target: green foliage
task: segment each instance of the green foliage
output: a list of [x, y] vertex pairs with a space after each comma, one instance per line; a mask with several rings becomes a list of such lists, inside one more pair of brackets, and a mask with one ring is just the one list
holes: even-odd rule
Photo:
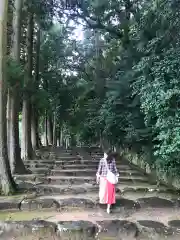
[[[154, 153], [157, 158], [156, 163], [166, 171], [175, 174], [179, 174], [179, 170], [180, 164], [179, 160], [180, 152], [180, 140], [179, 129], [180, 122], [179, 107], [180, 87], [179, 83], [180, 53], [179, 31], [180, 21], [179, 17], [173, 8], [167, 3], [162, 4], [160, 9], [156, 9], [153, 17], [154, 19], [152, 26], [155, 25], [156, 35], [147, 42], [146, 49], [142, 49], [142, 57], [134, 68], [137, 78], [134, 84], [134, 91], [139, 94], [141, 102], [141, 108], [145, 115], [145, 122], [146, 126], [151, 126], [154, 134], [154, 140], [157, 144], [154, 144]], [[164, 24], [157, 26], [157, 19]], [[162, 14], [160, 17], [158, 14], [161, 9]], [[172, 38], [171, 34], [173, 30], [175, 34]], [[147, 15], [145, 19], [149, 19], [149, 15]], [[144, 28], [143, 24], [141, 27], [142, 28], [141, 33]]]
[[[180, 55], [179, 33], [180, 23], [180, 11], [176, 1], [170, 1], [158, 0], [144, 1], [139, 5], [134, 1], [121, 1], [104, 2], [92, 1], [81, 9], [82, 13], [81, 17], [90, 27], [98, 29], [99, 34], [103, 36], [98, 44], [95, 32], [90, 34], [86, 31], [85, 39], [82, 45], [78, 45], [78, 52], [81, 57], [80, 61], [82, 69], [79, 73], [79, 78], [84, 80], [84, 89], [82, 84], [81, 87], [80, 96], [76, 98], [74, 106], [71, 110], [71, 121], [69, 123], [77, 133], [83, 142], [94, 142], [99, 141], [100, 137], [105, 138], [114, 145], [119, 145], [130, 148], [139, 153], [145, 151], [153, 152], [154, 156], [152, 160], [156, 166], [172, 174], [179, 174], [180, 164], [180, 118], [179, 111], [180, 87], [179, 83]], [[120, 28], [124, 34], [120, 39], [120, 31], [115, 31]], [[101, 96], [99, 89], [103, 90]], [[128, 18], [128, 12], [132, 17]]]
[[[32, 97], [33, 103], [36, 103], [41, 120], [43, 119], [45, 112], [52, 117], [56, 111], [58, 121], [57, 125], [58, 131], [63, 125], [65, 135], [77, 136], [79, 142], [91, 144], [99, 142], [103, 139], [115, 145], [131, 149], [139, 153], [148, 152], [147, 155], [153, 155], [151, 163], [165, 171], [174, 174], [179, 174], [180, 164], [180, 116], [179, 112], [180, 100], [180, 81], [179, 77], [180, 61], [180, 8], [176, 1], [160, 0], [130, 1], [126, 0], [106, 1], [95, 0], [91, 1], [83, 1], [83, 4], [70, 4], [68, 9], [59, 1], [40, 1], [34, 1], [31, 9], [36, 15], [36, 20], [41, 29], [39, 89], [30, 88], [34, 93]], [[20, 66], [10, 60], [8, 64], [9, 81], [12, 86], [19, 79], [23, 79], [25, 75]], [[72, 40], [74, 27], [70, 23], [72, 19], [76, 24], [83, 22], [86, 27], [83, 41]], [[51, 19], [55, 13], [58, 23], [53, 24]]]

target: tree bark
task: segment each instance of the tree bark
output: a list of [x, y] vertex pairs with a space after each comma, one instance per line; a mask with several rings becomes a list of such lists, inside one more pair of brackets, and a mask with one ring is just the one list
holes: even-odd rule
[[33, 62], [32, 64], [33, 52], [33, 33], [34, 21], [33, 14], [30, 10], [28, 13], [28, 19], [27, 38], [27, 74], [27, 78], [25, 82], [25, 87], [23, 99], [22, 121], [22, 158], [25, 159], [32, 159], [34, 155], [32, 146], [31, 137], [31, 109], [31, 95], [28, 90], [30, 86], [30, 81], [32, 81], [32, 70]]
[[49, 145], [53, 145], [53, 125], [52, 118], [49, 114], [48, 119], [48, 127], [47, 125], [48, 129], [47, 127], [48, 137], [48, 141]]
[[16, 185], [12, 177], [10, 167], [8, 156], [7, 147], [7, 132], [6, 111], [7, 95], [6, 80], [6, 68], [7, 46], [7, 16], [8, 4], [8, 0], [1, 0], [0, 3], [0, 178], [1, 190], [3, 194], [7, 195], [15, 191], [16, 189]]
[[[19, 137], [19, 109], [20, 105], [19, 98], [19, 88], [18, 81], [13, 87], [9, 89], [9, 105], [10, 109], [9, 122], [9, 127], [8, 125], [9, 131], [9, 158], [10, 162], [11, 170], [13, 174], [15, 173], [20, 174], [27, 173], [28, 171], [25, 167], [23, 162], [21, 158], [20, 146]], [[19, 65], [20, 63], [20, 52], [21, 30], [21, 25], [22, 5], [23, 5], [22, 0], [15, 0], [15, 4], [14, 7], [15, 7], [13, 19], [13, 29], [12, 48], [11, 55], [13, 60], [15, 60]]]
[[39, 140], [38, 124], [38, 115], [36, 107], [33, 105], [31, 117], [31, 135], [32, 147], [34, 151], [40, 148], [41, 144], [42, 145]]
[[[39, 142], [38, 125], [38, 111], [37, 111], [35, 103], [33, 103], [32, 106], [31, 124], [31, 132], [32, 146], [34, 151], [39, 148]], [[37, 36], [35, 51], [36, 51], [35, 64], [35, 72], [34, 85], [34, 89], [36, 93], [37, 93], [39, 86], [39, 72], [40, 48], [40, 31], [39, 20], [37, 20], [37, 22], [38, 28], [36, 38]]]
[[38, 136], [38, 141], [39, 147], [42, 147], [43, 146], [41, 140], [40, 136]]
[[10, 130], [9, 132], [10, 128], [10, 113], [11, 115], [10, 106], [10, 97], [9, 90], [8, 88], [8, 92], [7, 97], [8, 95], [7, 104], [7, 110], [6, 114], [7, 124], [7, 145], [8, 153], [8, 157], [9, 159], [10, 145]]
[[36, 137], [37, 149], [39, 149], [42, 145], [39, 134], [39, 126], [38, 128], [39, 124], [39, 120], [38, 113], [36, 113], [36, 120], [35, 118], [36, 124]]
[[63, 127], [61, 127], [60, 130], [60, 145], [62, 148], [64, 144], [63, 143]]
[[56, 109], [54, 113], [53, 126], [53, 146], [56, 147], [57, 145], [57, 137], [56, 126], [57, 118], [57, 114]]
[[37, 135], [36, 137], [37, 131], [36, 116], [35, 108], [36, 107], [32, 106], [31, 122], [31, 135], [32, 147], [34, 151], [37, 149], [38, 142], [37, 141]]
[[47, 110], [45, 113], [45, 117], [44, 122], [45, 129], [44, 133], [45, 131], [44, 141], [44, 145], [47, 146], [48, 146], [48, 139], [47, 126]]
[[60, 147], [61, 146], [60, 143], [60, 136], [61, 134], [59, 126], [57, 129], [57, 146]]

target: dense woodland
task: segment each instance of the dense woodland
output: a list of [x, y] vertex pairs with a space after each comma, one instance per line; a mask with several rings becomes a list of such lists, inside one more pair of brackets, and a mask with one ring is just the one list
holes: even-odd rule
[[[147, 152], [147, 161], [156, 167], [160, 167], [164, 171], [178, 175], [180, 171], [180, 114], [179, 110], [180, 96], [180, 0], [80, 0], [68, 0], [64, 1], [56, 0], [0, 0], [0, 178], [0, 182], [2, 194], [8, 194], [16, 191], [16, 185], [12, 177], [14, 173], [22, 174], [28, 172], [23, 163], [23, 159], [34, 159], [36, 149], [41, 147], [41, 140], [43, 134], [45, 145], [63, 145], [65, 139], [68, 135], [71, 146], [108, 142], [109, 145], [131, 150], [139, 154]], [[73, 32], [79, 25], [83, 28], [84, 40], [74, 38]], [[18, 139], [21, 131], [21, 141]]]

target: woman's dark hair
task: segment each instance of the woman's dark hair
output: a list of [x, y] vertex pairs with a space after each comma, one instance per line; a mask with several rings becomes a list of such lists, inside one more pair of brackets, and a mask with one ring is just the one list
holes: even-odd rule
[[111, 163], [114, 157], [113, 153], [111, 149], [109, 149], [106, 153], [107, 155], [107, 159], [106, 159], [108, 163]]
[[106, 159], [108, 163], [111, 163], [113, 159], [117, 160], [119, 155], [118, 154], [117, 152], [113, 152], [110, 148], [107, 152], [106, 150], [107, 158], [108, 159]]

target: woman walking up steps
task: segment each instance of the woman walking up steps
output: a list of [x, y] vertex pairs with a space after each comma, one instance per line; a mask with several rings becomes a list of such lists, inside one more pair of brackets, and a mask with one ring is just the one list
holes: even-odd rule
[[109, 152], [104, 153], [104, 158], [103, 158], [100, 160], [98, 170], [96, 175], [97, 181], [97, 182], [99, 185], [99, 200], [100, 204], [107, 204], [107, 212], [109, 215], [110, 211], [110, 208], [113, 203], [114, 205], [116, 201], [115, 198], [115, 185], [118, 181], [118, 177], [119, 175], [116, 166], [116, 164], [114, 156], [111, 150], [107, 151]]

